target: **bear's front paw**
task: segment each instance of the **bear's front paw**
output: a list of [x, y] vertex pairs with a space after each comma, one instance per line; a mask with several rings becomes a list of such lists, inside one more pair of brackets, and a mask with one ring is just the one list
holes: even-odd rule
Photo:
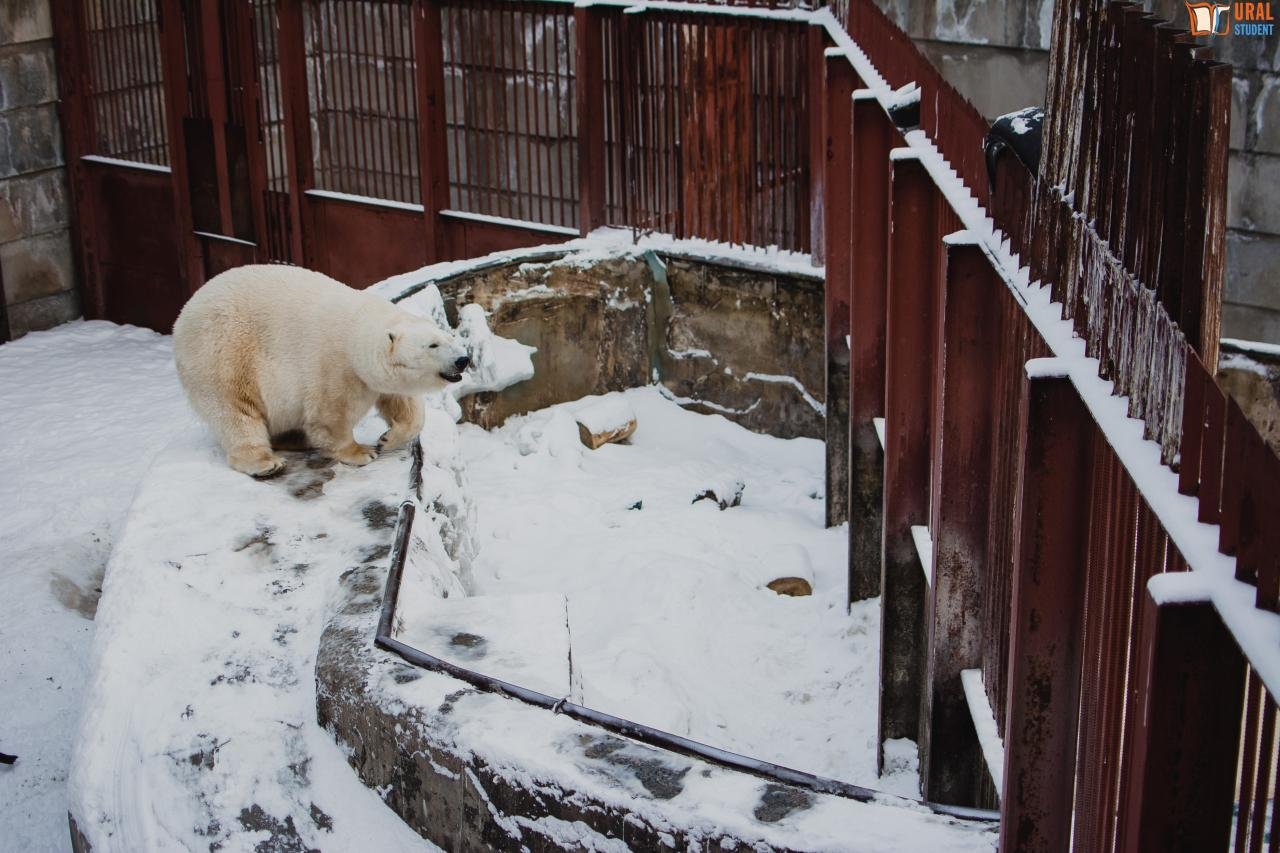
[[273, 477], [282, 472], [285, 467], [285, 461], [281, 458], [268, 450], [256, 448], [234, 451], [228, 455], [228, 461], [232, 468], [258, 479], [265, 479]]
[[402, 447], [409, 442], [412, 437], [412, 433], [406, 429], [399, 429], [394, 427], [384, 432], [377, 442], [377, 450], [381, 452], [396, 450]]
[[377, 455], [376, 449], [368, 446], [353, 443], [335, 451], [334, 456], [338, 461], [348, 465], [357, 466], [363, 466], [372, 461]]

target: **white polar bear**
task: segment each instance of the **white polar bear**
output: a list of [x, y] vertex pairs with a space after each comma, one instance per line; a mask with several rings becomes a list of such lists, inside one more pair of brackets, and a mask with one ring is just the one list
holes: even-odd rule
[[251, 265], [231, 269], [212, 278], [185, 305], [174, 326], [174, 356], [179, 378], [196, 412], [211, 426], [234, 469], [261, 478], [281, 472], [285, 463], [272, 449], [295, 449], [303, 441], [346, 464], [364, 465], [376, 457], [376, 449], [355, 443], [353, 426], [374, 404], [389, 426], [377, 448], [393, 449], [409, 441], [422, 429], [423, 415], [422, 395], [461, 380], [470, 360], [464, 346], [430, 320], [410, 314], [378, 296], [352, 289], [320, 273], [285, 265]]

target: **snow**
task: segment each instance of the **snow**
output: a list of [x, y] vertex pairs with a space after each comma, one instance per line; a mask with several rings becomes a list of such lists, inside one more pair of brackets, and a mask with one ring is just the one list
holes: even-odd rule
[[[468, 348], [472, 359], [472, 366], [464, 375], [463, 381], [451, 388], [454, 397], [459, 398], [478, 391], [500, 391], [512, 385], [533, 378], [534, 370], [531, 356], [537, 349], [514, 340], [494, 335], [488, 326], [484, 308], [474, 303], [460, 307], [457, 334]], [[434, 304], [441, 304], [437, 289], [432, 287], [427, 290], [427, 300]]]
[[[408, 451], [384, 455], [365, 467], [353, 468], [299, 453], [285, 454], [290, 466], [284, 476], [261, 482], [232, 471], [206, 429], [184, 431], [160, 454], [138, 491], [108, 566], [69, 785], [72, 810], [95, 851], [195, 849], [424, 849], [421, 840], [360, 783], [332, 739], [317, 723], [314, 672], [318, 640], [341, 574], [352, 566], [383, 558], [407, 480]], [[369, 417], [357, 428], [357, 440], [373, 442], [385, 426]]]
[[167, 174], [171, 174], [171, 168], [166, 166], [99, 155], [82, 155], [82, 161], [114, 166], [131, 168], [140, 170], [157, 172]]
[[912, 525], [910, 531], [920, 564], [927, 584], [932, 585], [933, 557], [933, 545], [929, 528], [925, 525]]
[[312, 197], [381, 207], [420, 213], [424, 210], [424, 205], [368, 196], [321, 189], [311, 189], [306, 191], [306, 195]]
[[[517, 596], [567, 596], [575, 702], [742, 754], [879, 789], [919, 796], [914, 768], [878, 780], [875, 761], [879, 626], [879, 599], [845, 607], [847, 527], [824, 528], [824, 449], [812, 439], [785, 440], [752, 433], [719, 416], [689, 413], [651, 387], [568, 403], [516, 418], [490, 433], [470, 424], [460, 426], [461, 471], [475, 505], [477, 550], [472, 565], [474, 600], [518, 601]], [[602, 408], [633, 411], [639, 426], [629, 443], [588, 450], [579, 443], [575, 421]], [[395, 617], [410, 632], [436, 633], [441, 611], [421, 596], [415, 613], [402, 604]], [[777, 595], [763, 585], [783, 575], [813, 578], [814, 595], [794, 598]], [[549, 628], [541, 633], [540, 652], [564, 669], [563, 634]], [[726, 491], [743, 483], [741, 506], [721, 510], [715, 502], [693, 500], [707, 490]], [[512, 621], [555, 621], [533, 611], [550, 607], [505, 609]], [[533, 633], [522, 631], [527, 648], [537, 642]]]
[[1219, 371], [1234, 370], [1252, 373], [1264, 377], [1270, 377], [1271, 369], [1268, 365], [1258, 361], [1246, 354], [1242, 353], [1223, 351], [1220, 355], [1218, 367]]
[[983, 682], [981, 669], [969, 669], [961, 671], [961, 679], [966, 699], [974, 724], [984, 758], [995, 789], [998, 795], [1002, 795], [1003, 787], [1004, 749], [1002, 741], [999, 736], [993, 711]]
[[825, 416], [826, 410], [825, 404], [817, 400], [804, 386], [799, 380], [792, 376], [782, 375], [765, 374], [754, 372], [749, 372], [742, 377], [747, 381], [758, 381], [776, 384], [785, 384], [794, 387], [809, 406], [820, 415]]
[[576, 422], [584, 426], [591, 434], [599, 434], [623, 428], [636, 419], [635, 413], [625, 395], [608, 395], [598, 402], [582, 407], [575, 412]]
[[[918, 104], [921, 100], [922, 90], [916, 82], [909, 82], [891, 93], [883, 102], [886, 109], [895, 110], [914, 104]], [[839, 48], [833, 48], [828, 51], [834, 51], [838, 53], [844, 53]]]
[[679, 257], [819, 280], [826, 274], [823, 266], [815, 266], [810, 254], [779, 249], [775, 246], [762, 247], [746, 246], [692, 238], [678, 238], [658, 233], [635, 234], [630, 228], [602, 227], [585, 236], [559, 243], [550, 243], [534, 247], [505, 250], [470, 259], [441, 262], [391, 277], [369, 288], [391, 299], [417, 293], [429, 284], [506, 264], [529, 263], [557, 259], [575, 261], [585, 267], [616, 257], [648, 258], [648, 253]]
[[507, 227], [516, 227], [541, 232], [571, 236], [578, 236], [580, 232], [577, 228], [551, 225], [532, 221], [450, 209], [444, 209], [439, 212], [442, 216]]
[[0, 770], [0, 849], [19, 851], [64, 850], [68, 847], [65, 782], [85, 682], [97, 593], [108, 558], [137, 485], [158, 450], [175, 435], [197, 428], [178, 387], [168, 339], [146, 330], [100, 322], [74, 322], [0, 346], [0, 432], [6, 449], [0, 460], [0, 572], [6, 605], [0, 632], [0, 751], [18, 754], [17, 764]]
[[1222, 338], [1221, 342], [1224, 346], [1240, 350], [1247, 353], [1253, 353], [1265, 356], [1280, 356], [1280, 344], [1275, 344], [1257, 341], [1229, 338]]

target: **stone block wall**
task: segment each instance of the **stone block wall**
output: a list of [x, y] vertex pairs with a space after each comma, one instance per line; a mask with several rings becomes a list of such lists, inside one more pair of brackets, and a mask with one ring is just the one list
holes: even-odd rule
[[[1225, 337], [1280, 343], [1280, 35], [1259, 38], [1229, 35], [1201, 40], [1214, 49], [1216, 57], [1234, 64], [1228, 218], [1227, 277], [1225, 286], [1222, 329]], [[951, 82], [989, 118], [1029, 105], [1044, 105], [1054, 0], [876, 0], [877, 4], [901, 26]], [[1182, 0], [1147, 0], [1147, 6], [1155, 13], [1185, 29], [1188, 11]]]
[[70, 209], [57, 108], [58, 94], [49, 0], [5, 0], [0, 5], [0, 279], [3, 283], [4, 310], [0, 314], [0, 340], [20, 337], [27, 332], [48, 328], [80, 315], [69, 223]]

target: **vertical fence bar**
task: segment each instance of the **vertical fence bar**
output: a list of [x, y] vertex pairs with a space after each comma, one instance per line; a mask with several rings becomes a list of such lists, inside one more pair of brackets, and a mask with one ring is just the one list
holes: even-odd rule
[[1038, 375], [1029, 379], [1020, 429], [1026, 440], [1020, 465], [1017, 540], [1014, 572], [1005, 737], [1005, 757], [1000, 850], [1024, 853], [1070, 848], [1080, 669], [1082, 600], [1089, 526], [1093, 423], [1070, 380], [1064, 376]]
[[927, 584], [924, 570], [917, 554], [911, 528], [927, 522], [931, 439], [930, 402], [934, 368], [932, 357], [937, 314], [940, 237], [936, 230], [939, 191], [913, 149], [895, 149], [891, 169], [892, 188], [886, 359], [886, 437], [883, 506], [881, 665], [878, 756], [883, 765], [883, 742], [889, 738], [918, 738], [924, 644], [922, 631]]
[[603, 15], [599, 9], [579, 4], [574, 9], [576, 29], [576, 76], [579, 188], [579, 229], [584, 236], [605, 224], [605, 183], [606, 179], [603, 40]]
[[966, 231], [945, 237], [945, 295], [943, 301], [942, 401], [937, 526], [934, 532], [932, 579], [928, 597], [929, 641], [920, 745], [921, 775], [925, 796], [934, 801], [959, 805], [976, 805], [987, 772], [961, 680], [961, 671], [980, 666], [983, 648], [982, 622], [974, 616], [982, 611], [982, 577], [987, 567], [988, 494], [991, 486], [993, 415], [997, 389], [991, 380], [996, 371], [1004, 284], [990, 264], [975, 237]]
[[[85, 31], [84, 10], [76, 0], [54, 0], [51, 6], [59, 82], [59, 121], [62, 128], [70, 198], [72, 239], [77, 251], [75, 255], [77, 276], [81, 286], [84, 315], [90, 319], [104, 317], [105, 297], [97, 270], [96, 227], [93, 197], [81, 158], [92, 152], [93, 116], [89, 98], [90, 74], [90, 59]], [[8, 326], [0, 316], [0, 335], [7, 339]], [[0, 289], [0, 304], [5, 301]]]
[[313, 256], [306, 244], [311, 230], [303, 215], [305, 194], [315, 183], [311, 136], [311, 118], [308, 96], [302, 0], [280, 0], [278, 11], [278, 53], [283, 122], [290, 215], [293, 226], [291, 235], [292, 255], [297, 263], [306, 265]]
[[[439, 212], [448, 207], [450, 193], [446, 103], [444, 84], [444, 35], [440, 0], [415, 0], [414, 35], [417, 79], [418, 147], [420, 189], [424, 214], [424, 235], [428, 263], [443, 260], [450, 256], [444, 244]], [[474, 168], [469, 160], [468, 169]]]
[[824, 241], [826, 248], [825, 286], [826, 416], [826, 525], [830, 527], [849, 521], [849, 363], [850, 309], [854, 219], [852, 205], [852, 95], [855, 85], [855, 73], [842, 51], [826, 56], [825, 104], [823, 109], [824, 171]]
[[1142, 622], [1133, 725], [1134, 750], [1128, 789], [1125, 793], [1119, 849], [1134, 852], [1152, 850], [1223, 850], [1228, 846], [1232, 822], [1237, 754], [1242, 719], [1246, 661], [1210, 602], [1160, 603], [1144, 590], [1146, 605]]
[[848, 204], [859, 213], [853, 232], [850, 313], [850, 358], [849, 563], [849, 602], [880, 595], [884, 457], [874, 420], [885, 415], [885, 336], [890, 208], [890, 153], [897, 130], [872, 93], [864, 88], [854, 92], [852, 110], [852, 193]]
[[808, 194], [808, 218], [812, 260], [816, 266], [825, 261], [823, 217], [825, 151], [823, 129], [825, 66], [823, 58], [826, 46], [825, 28], [814, 22], [807, 29], [803, 66], [805, 77], [802, 83], [807, 89], [808, 114], [807, 119], [807, 153], [810, 166]]
[[[186, 142], [183, 119], [187, 102], [187, 63], [185, 49], [182, 4], [177, 0], [157, 0], [160, 26], [162, 74], [165, 96], [172, 188], [175, 207], [175, 226], [179, 250], [179, 275], [186, 293], [194, 293], [203, 282], [203, 254], [194, 233]], [[201, 85], [193, 81], [193, 89]]]

